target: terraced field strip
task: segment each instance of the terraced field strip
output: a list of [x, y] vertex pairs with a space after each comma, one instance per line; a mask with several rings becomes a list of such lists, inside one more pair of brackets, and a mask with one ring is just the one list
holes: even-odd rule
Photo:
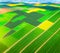
[[[60, 40], [60, 27], [51, 37], [38, 48], [35, 52], [36, 53], [45, 53], [43, 52], [48, 53], [58, 53], [56, 52], [60, 53], [59, 51], [60, 49], [59, 50], [60, 46], [60, 42], [59, 44]], [[57, 46], [57, 47], [56, 48], [56, 46]]]
[[43, 44], [33, 53], [37, 53], [48, 41], [49, 43], [50, 38], [51, 40], [53, 36], [54, 37], [60, 30], [59, 28], [56, 32], [54, 32]]

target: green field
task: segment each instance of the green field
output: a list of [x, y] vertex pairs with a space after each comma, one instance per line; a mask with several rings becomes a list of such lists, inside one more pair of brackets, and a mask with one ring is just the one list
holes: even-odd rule
[[60, 4], [43, 4], [35, 5], [37, 4], [31, 5], [26, 5], [28, 4], [23, 5], [9, 4], [7, 5], [0, 5], [0, 53], [60, 53]]

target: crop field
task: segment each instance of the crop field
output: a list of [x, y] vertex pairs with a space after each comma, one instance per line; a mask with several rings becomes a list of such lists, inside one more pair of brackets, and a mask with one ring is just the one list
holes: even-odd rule
[[34, 5], [28, 4], [9, 4], [5, 5], [0, 5], [0, 53], [60, 53], [60, 4], [32, 4]]

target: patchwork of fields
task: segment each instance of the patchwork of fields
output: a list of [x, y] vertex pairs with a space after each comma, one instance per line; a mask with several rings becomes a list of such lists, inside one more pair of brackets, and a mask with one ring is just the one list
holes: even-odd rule
[[10, 4], [6, 5], [0, 5], [0, 53], [60, 53], [60, 4], [36, 4], [32, 5], [24, 4], [26, 5], [13, 4]]

